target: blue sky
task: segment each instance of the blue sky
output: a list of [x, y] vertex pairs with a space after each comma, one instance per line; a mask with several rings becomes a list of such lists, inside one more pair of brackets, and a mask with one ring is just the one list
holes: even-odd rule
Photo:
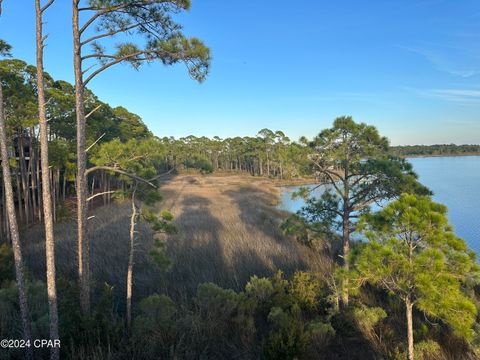
[[[210, 76], [204, 84], [197, 84], [189, 78], [184, 66], [165, 67], [159, 64], [145, 66], [138, 72], [124, 65], [111, 69], [90, 83], [90, 88], [103, 100], [114, 106], [121, 105], [140, 115], [156, 135], [181, 137], [191, 134], [213, 136], [255, 135], [262, 128], [282, 130], [294, 140], [303, 135], [311, 137], [330, 125], [336, 116], [351, 115], [357, 120], [373, 124], [395, 144], [480, 143], [480, 2], [476, 0], [351, 0], [321, 1], [315, 0], [281, 1], [265, 0], [258, 1], [193, 0], [192, 10], [178, 17], [187, 34], [200, 37], [212, 49], [213, 59]], [[45, 68], [56, 79], [73, 80], [71, 48], [70, 0], [58, 0], [46, 15], [45, 31], [50, 33], [45, 52]], [[0, 21], [0, 37], [12, 43], [15, 57], [34, 63], [34, 16], [33, 1], [4, 0], [4, 13]]]

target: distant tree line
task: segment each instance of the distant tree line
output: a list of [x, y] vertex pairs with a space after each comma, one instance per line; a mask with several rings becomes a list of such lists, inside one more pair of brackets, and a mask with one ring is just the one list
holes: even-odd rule
[[308, 148], [307, 143], [304, 138], [297, 142], [293, 142], [281, 131], [273, 131], [269, 129], [263, 129], [254, 137], [238, 137], [222, 139], [216, 136], [212, 138], [190, 136], [177, 139], [170, 137], [160, 139], [167, 149], [165, 156], [165, 163], [168, 168], [185, 169], [197, 169], [204, 173], [210, 173], [215, 171], [226, 172], [244, 172], [256, 176], [274, 177], [281, 179], [289, 179], [311, 174], [311, 163], [307, 160]]
[[480, 155], [480, 145], [467, 145], [445, 144], [437, 144], [433, 145], [418, 145], [396, 146], [390, 148], [392, 154], [399, 156], [436, 156], [467, 155]]

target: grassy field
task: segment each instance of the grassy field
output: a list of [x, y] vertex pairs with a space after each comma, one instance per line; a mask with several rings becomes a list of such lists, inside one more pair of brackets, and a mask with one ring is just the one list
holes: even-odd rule
[[[180, 301], [190, 297], [201, 283], [212, 282], [224, 287], [240, 290], [252, 275], [271, 275], [280, 268], [288, 274], [298, 270], [310, 269], [321, 272], [329, 272], [330, 261], [283, 235], [278, 226], [286, 214], [274, 207], [278, 200], [279, 190], [270, 180], [243, 176], [221, 176], [179, 175], [165, 181], [160, 190], [165, 200], [157, 204], [157, 211], [170, 210], [174, 215], [178, 233], [167, 238], [167, 252], [174, 264], [167, 272], [159, 272], [151, 262], [148, 253], [152, 244], [151, 233], [145, 225], [139, 224], [135, 258], [134, 295], [138, 298], [154, 293], [164, 293]], [[128, 203], [115, 203], [95, 209], [92, 214], [96, 216], [89, 221], [89, 231], [91, 242], [92, 276], [97, 284], [107, 283], [114, 286], [119, 298], [124, 294], [128, 255], [129, 217], [130, 207]], [[76, 233], [74, 220], [56, 224], [57, 275], [76, 278]], [[36, 275], [44, 274], [44, 252], [41, 227], [33, 227], [24, 236], [26, 247], [26, 258], [29, 269]]]

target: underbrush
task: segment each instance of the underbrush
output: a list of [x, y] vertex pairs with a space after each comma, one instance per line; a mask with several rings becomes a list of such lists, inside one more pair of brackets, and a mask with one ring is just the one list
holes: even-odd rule
[[[380, 290], [372, 287], [365, 289], [354, 298], [350, 307], [339, 311], [334, 288], [324, 275], [311, 272], [297, 272], [287, 279], [280, 271], [270, 277], [253, 276], [241, 292], [222, 288], [212, 283], [201, 284], [193, 297], [181, 303], [176, 303], [165, 294], [155, 294], [135, 302], [133, 328], [127, 331], [123, 312], [112, 286], [106, 284], [95, 286], [95, 299], [90, 317], [82, 316], [79, 311], [78, 289], [75, 283], [64, 278], [58, 279], [59, 316], [63, 358], [72, 359], [310, 359], [405, 359], [405, 347], [402, 306], [396, 300]], [[474, 359], [474, 346], [454, 336], [444, 324], [425, 321], [423, 314], [415, 313], [416, 358], [425, 360], [450, 359]], [[0, 338], [16, 338], [20, 337], [17, 290], [13, 278], [13, 269], [1, 267], [2, 285], [0, 291]], [[48, 338], [48, 309], [45, 284], [30, 277], [27, 284], [34, 338]], [[8, 265], [11, 254], [2, 247], [0, 263]], [[5, 359], [19, 357], [19, 353], [3, 353], [0, 358]], [[47, 353], [35, 352], [38, 358], [47, 357]]]

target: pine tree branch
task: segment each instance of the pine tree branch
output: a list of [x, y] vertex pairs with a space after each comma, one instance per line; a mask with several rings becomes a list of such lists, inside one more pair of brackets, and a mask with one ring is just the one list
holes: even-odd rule
[[[179, 55], [170, 54], [170, 53], [154, 49], [150, 50], [144, 50], [140, 51], [117, 58], [116, 56], [111, 55], [107, 55], [97, 54], [91, 57], [104, 58], [109, 58], [116, 59], [112, 61], [105, 64], [101, 67], [89, 75], [82, 85], [84, 87], [95, 77], [110, 67], [125, 61], [129, 61], [130, 59], [134, 59], [138, 61], [148, 61], [151, 59], [147, 57], [139, 57], [143, 55], [154, 54], [158, 56], [161, 54], [166, 55], [168, 54], [172, 57], [173, 61], [182, 59]], [[90, 57], [89, 55], [84, 58]]]
[[[82, 86], [85, 88], [88, 83], [96, 76], [110, 67], [117, 64], [132, 58], [134, 58], [142, 54], [141, 50], [138, 52], [127, 55], [124, 56], [108, 63], [104, 65], [98, 69], [88, 76], [86, 80], [83, 82]], [[115, 58], [114, 56], [107, 56], [103, 55], [102, 57]]]
[[101, 16], [110, 13], [126, 8], [131, 7], [137, 7], [141, 5], [152, 5], [159, 2], [159, 0], [146, 0], [142, 1], [130, 2], [123, 4], [107, 8], [95, 8], [97, 7], [80, 8], [79, 11], [92, 10], [92, 11], [96, 10], [97, 11], [82, 27], [79, 31], [80, 35], [96, 20]]
[[92, 37], [86, 40], [81, 42], [81, 46], [83, 46], [93, 41], [118, 34], [124, 32], [126, 32], [135, 28], [138, 27], [142, 26], [148, 23], [150, 21], [146, 21], [144, 22], [138, 23], [133, 25], [114, 30], [111, 31], [107, 33], [100, 34]]
[[85, 171], [85, 175], [87, 176], [91, 173], [95, 171], [101, 170], [110, 171], [123, 175], [124, 175], [138, 181], [146, 184], [154, 188], [156, 188], [156, 186], [150, 181], [142, 178], [134, 174], [130, 173], [127, 172], [117, 167], [105, 166], [95, 166], [90, 168]]

